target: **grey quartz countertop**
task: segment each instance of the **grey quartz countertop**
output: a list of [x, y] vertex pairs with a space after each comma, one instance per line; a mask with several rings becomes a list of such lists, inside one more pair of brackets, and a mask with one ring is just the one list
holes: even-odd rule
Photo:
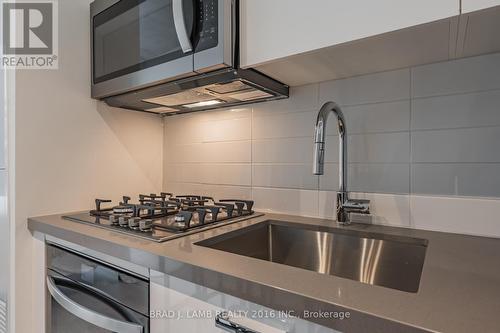
[[[459, 333], [464, 332], [500, 332], [500, 239], [488, 238], [364, 224], [355, 224], [345, 227], [338, 227], [334, 221], [276, 214], [268, 214], [162, 243], [157, 243], [62, 219], [60, 215], [29, 218], [29, 230], [54, 237], [158, 271], [278, 310], [292, 311], [300, 316], [304, 310], [321, 311], [349, 311], [352, 317], [343, 320], [319, 318], [307, 319], [344, 332], [415, 332], [430, 331]], [[198, 246], [193, 243], [267, 220], [272, 220], [388, 234], [393, 235], [428, 239], [428, 246], [419, 289], [416, 294], [365, 284], [347, 279], [296, 268]]]

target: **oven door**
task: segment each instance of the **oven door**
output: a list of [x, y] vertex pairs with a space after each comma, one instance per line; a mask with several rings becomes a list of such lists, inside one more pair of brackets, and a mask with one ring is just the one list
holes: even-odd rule
[[49, 270], [47, 278], [47, 288], [50, 294], [50, 320], [48, 332], [55, 333], [103, 333], [108, 332], [131, 333], [149, 333], [149, 319], [145, 316], [136, 312], [109, 298], [98, 291], [66, 278], [59, 274]]
[[194, 39], [196, 8], [196, 0], [96, 0], [91, 5], [92, 94], [93, 98], [101, 98], [184, 77], [194, 75], [193, 43]]

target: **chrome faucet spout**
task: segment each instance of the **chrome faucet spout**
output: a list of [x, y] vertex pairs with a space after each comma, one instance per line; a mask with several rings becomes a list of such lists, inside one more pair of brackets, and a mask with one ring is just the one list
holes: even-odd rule
[[330, 113], [333, 113], [336, 117], [338, 125], [339, 149], [339, 188], [337, 196], [337, 221], [342, 224], [349, 224], [349, 213], [354, 212], [364, 214], [369, 214], [369, 201], [365, 200], [357, 200], [349, 199], [347, 186], [348, 178], [347, 135], [346, 124], [345, 119], [340, 107], [334, 102], [331, 101], [324, 104], [319, 111], [317, 117], [314, 136], [313, 165], [313, 175], [324, 175], [324, 164], [325, 144], [326, 128], [327, 120]]
[[344, 116], [339, 106], [334, 102], [327, 102], [322, 107], [318, 113], [315, 129], [314, 167], [312, 172], [316, 175], [323, 175], [324, 171], [324, 157], [325, 147], [326, 125], [329, 113], [334, 113], [336, 116], [338, 125], [339, 147], [339, 191], [344, 193], [347, 189], [347, 134]]

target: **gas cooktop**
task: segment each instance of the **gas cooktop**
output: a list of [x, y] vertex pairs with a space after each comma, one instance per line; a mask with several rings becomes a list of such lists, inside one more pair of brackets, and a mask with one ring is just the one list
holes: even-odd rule
[[130, 197], [124, 196], [121, 202], [113, 206], [111, 200], [95, 199], [95, 209], [88, 212], [79, 213], [62, 216], [66, 219], [83, 223], [158, 242], [162, 242], [189, 234], [202, 231], [224, 224], [236, 222], [258, 215], [252, 210], [254, 202], [250, 200], [226, 199], [216, 201], [213, 197], [194, 195], [174, 195], [170, 193], [163, 192], [159, 194], [139, 195], [137, 203], [132, 203]]

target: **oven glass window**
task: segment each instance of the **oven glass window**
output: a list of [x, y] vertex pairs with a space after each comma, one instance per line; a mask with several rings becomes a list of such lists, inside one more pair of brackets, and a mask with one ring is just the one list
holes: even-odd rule
[[[93, 40], [94, 84], [104, 81], [185, 56], [178, 40], [174, 22], [172, 4], [173, 0], [122, 0], [95, 16], [93, 20]], [[183, 1], [183, 8], [188, 35], [192, 33], [194, 10], [192, 1]]]
[[[105, 302], [100, 299], [78, 290], [67, 287], [57, 286], [65, 295], [78, 304], [94, 311], [98, 314], [119, 321], [132, 323], [143, 327], [143, 333], [149, 333], [148, 318], [144, 316], [129, 310], [118, 304], [114, 305], [110, 302]], [[65, 309], [53, 298], [51, 298], [51, 303], [50, 314], [51, 312], [50, 329], [50, 333], [78, 333], [82, 332], [89, 333], [107, 333], [112, 331], [99, 327], [80, 318]], [[79, 309], [75, 309], [77, 313]]]

